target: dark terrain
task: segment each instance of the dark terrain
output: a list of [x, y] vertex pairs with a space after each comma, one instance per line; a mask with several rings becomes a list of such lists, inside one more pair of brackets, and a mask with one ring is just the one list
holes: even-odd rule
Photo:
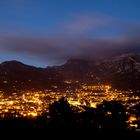
[[[17, 61], [7, 61], [0, 64], [0, 90], [7, 92], [5, 93], [10, 93], [25, 90], [43, 90], [50, 89], [55, 90], [57, 85], [58, 90], [72, 89], [76, 88], [82, 84], [92, 85], [93, 84], [97, 85], [98, 84], [108, 84], [112, 86], [114, 88], [126, 90], [130, 89], [135, 90], [140, 90], [140, 56], [135, 54], [125, 54], [120, 56], [107, 59], [101, 61], [97, 61], [77, 59], [71, 59], [67, 61], [64, 65], [59, 66], [55, 66], [43, 68], [39, 68], [27, 65]], [[69, 80], [69, 83], [65, 82]]]

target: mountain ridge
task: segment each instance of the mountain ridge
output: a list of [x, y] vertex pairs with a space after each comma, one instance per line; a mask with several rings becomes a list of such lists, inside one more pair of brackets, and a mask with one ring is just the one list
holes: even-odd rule
[[[24, 64], [24, 63], [15, 60], [11, 61], [6, 61], [0, 64], [0, 89], [1, 91], [14, 92], [25, 90], [40, 90], [53, 89], [54, 85], [58, 87], [58, 91], [60, 89], [66, 89], [71, 86], [72, 88], [76, 83], [76, 85], [89, 84], [109, 84], [113, 86], [114, 88], [123, 89], [140, 89], [140, 55], [132, 54], [124, 54], [124, 55], [112, 57], [112, 59], [108, 59], [100, 61], [99, 62], [90, 60], [78, 59], [71, 59], [69, 60], [64, 64], [60, 66], [54, 66], [43, 68], [38, 68], [34, 66]], [[73, 81], [68, 85], [65, 81]]]

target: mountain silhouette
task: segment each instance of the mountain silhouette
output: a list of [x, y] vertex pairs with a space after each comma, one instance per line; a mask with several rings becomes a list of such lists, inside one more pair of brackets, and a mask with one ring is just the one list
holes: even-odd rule
[[[59, 66], [55, 66], [43, 68], [39, 68], [32, 66], [24, 64], [15, 60], [13, 61], [7, 61], [0, 64], [0, 90], [9, 93], [26, 90], [44, 90], [49, 89], [56, 90], [56, 86], [58, 91], [59, 90], [63, 90], [79, 86], [82, 84], [109, 84], [113, 86], [114, 88], [123, 89], [133, 89], [137, 90], [140, 89], [140, 56], [135, 54], [123, 54], [123, 55], [115, 57], [114, 57], [100, 61], [85, 60], [79, 59], [71, 59], [67, 61], [64, 65]], [[65, 81], [70, 81], [68, 82]]]

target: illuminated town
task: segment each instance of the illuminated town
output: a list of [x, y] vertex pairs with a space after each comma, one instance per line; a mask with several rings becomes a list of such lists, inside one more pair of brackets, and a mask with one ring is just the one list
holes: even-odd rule
[[[4, 98], [4, 94], [1, 91], [0, 98], [0, 118], [4, 118], [6, 113], [17, 113], [16, 117], [26, 117], [33, 118], [38, 116], [49, 109], [49, 105], [53, 103], [54, 101], [58, 101], [61, 97], [65, 97], [71, 105], [79, 107], [82, 106], [87, 106], [95, 108], [104, 101], [111, 101], [113, 100], [120, 101], [127, 109], [128, 110], [132, 107], [140, 103], [140, 97], [133, 94], [132, 90], [128, 91], [121, 91], [114, 89], [110, 88], [112, 87], [108, 85], [94, 86], [90, 86], [82, 85], [81, 88], [80, 88], [75, 91], [68, 91], [68, 90], [63, 93], [61, 92], [54, 92], [50, 90], [34, 92], [28, 92], [24, 93], [20, 96], [19, 96], [15, 93], [14, 92], [11, 96], [5, 97]], [[136, 119], [134, 114], [133, 113], [128, 121], [128, 123], [132, 123], [131, 126], [136, 127], [138, 126], [132, 122], [136, 120]]]

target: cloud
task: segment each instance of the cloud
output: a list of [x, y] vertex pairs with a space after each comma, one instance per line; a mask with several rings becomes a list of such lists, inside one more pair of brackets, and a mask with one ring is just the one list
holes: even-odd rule
[[56, 64], [60, 64], [64, 62], [68, 59], [73, 58], [95, 59], [101, 59], [102, 57], [106, 57], [123, 53], [136, 52], [140, 52], [140, 41], [136, 38], [130, 38], [127, 36], [122, 37], [106, 38], [92, 39], [82, 38], [74, 38], [76, 39], [70, 38], [60, 38], [62, 37], [56, 38], [33, 38], [25, 36], [17, 36], [13, 37], [5, 36], [0, 38], [0, 52], [4, 51], [10, 53], [24, 54], [28, 55], [37, 60], [43, 61], [50, 65]]
[[70, 34], [79, 34], [92, 30], [96, 30], [97, 28], [109, 26], [112, 23], [113, 19], [109, 17], [97, 16], [77, 16], [76, 18], [71, 21], [70, 21], [64, 25], [65, 29], [66, 32]]
[[[31, 34], [29, 32], [20, 34], [15, 32], [10, 33], [6, 34], [0, 33], [0, 53], [22, 54], [23, 55], [28, 56], [32, 59], [42, 62], [49, 65], [55, 65], [64, 63], [67, 60], [71, 58], [95, 59], [101, 59], [105, 57], [108, 57], [125, 53], [131, 53], [133, 52], [140, 53], [140, 43], [139, 39], [140, 33], [140, 26], [130, 25], [128, 23], [124, 25], [124, 23], [114, 19], [108, 17], [86, 16], [80, 16], [68, 23], [68, 22], [63, 24], [64, 28], [60, 26], [60, 29], [63, 29], [63, 33], [58, 33], [54, 36], [49, 36], [49, 34], [46, 38], [44, 34], [44, 37]], [[110, 28], [116, 29], [119, 34], [114, 33], [107, 37]], [[86, 36], [81, 36], [81, 34], [85, 34], [85, 32], [92, 32], [94, 33], [94, 37], [91, 37], [90, 33], [85, 35]], [[101, 32], [104, 34], [99, 36], [95, 34]], [[107, 33], [104, 33], [105, 29], [108, 29]]]

